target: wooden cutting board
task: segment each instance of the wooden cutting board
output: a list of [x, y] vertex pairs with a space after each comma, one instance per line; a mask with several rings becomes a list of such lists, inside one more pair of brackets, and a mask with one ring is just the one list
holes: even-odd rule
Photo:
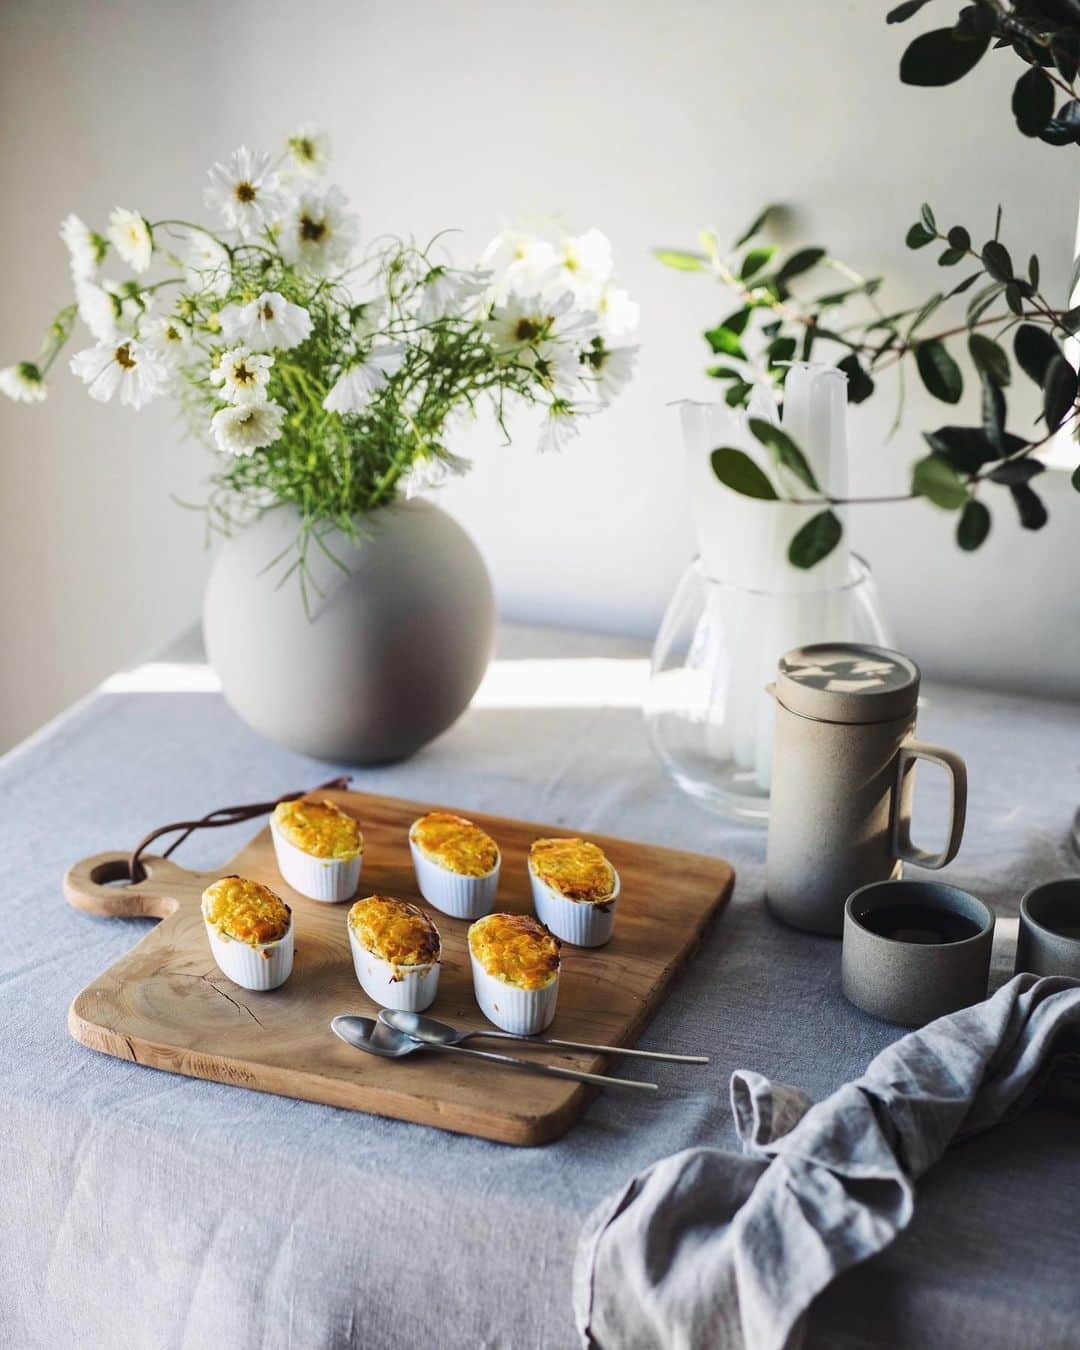
[[[146, 858], [147, 879], [137, 886], [107, 884], [127, 875], [126, 854], [105, 852], [77, 863], [64, 877], [65, 896], [74, 907], [97, 915], [158, 917], [160, 921], [135, 947], [75, 997], [68, 1015], [73, 1037], [93, 1049], [163, 1070], [430, 1125], [516, 1145], [541, 1145], [565, 1133], [593, 1092], [584, 1086], [445, 1055], [418, 1053], [400, 1061], [384, 1061], [343, 1044], [329, 1029], [330, 1018], [344, 1012], [378, 1015], [355, 979], [346, 927], [349, 906], [322, 904], [297, 895], [280, 879], [268, 826], [219, 870], [197, 874], [162, 859]], [[619, 871], [622, 885], [614, 936], [606, 947], [592, 951], [565, 946], [557, 1014], [549, 1035], [601, 1044], [632, 1044], [731, 892], [735, 873], [726, 861], [591, 834]], [[242, 990], [221, 973], [212, 958], [200, 910], [201, 893], [214, 879], [233, 872], [269, 884], [293, 907], [296, 940], [294, 971], [284, 986], [267, 994]], [[382, 893], [420, 902], [406, 838], [410, 824], [434, 805], [335, 790], [316, 795], [331, 798], [360, 821], [366, 842], [359, 894]], [[466, 1029], [488, 1026], [474, 1001], [466, 941], [467, 924], [426, 907], [443, 935], [443, 970], [431, 1015]], [[469, 812], [497, 840], [503, 856], [497, 908], [532, 913], [526, 859], [533, 839], [572, 831]], [[648, 1077], [648, 1065], [583, 1053], [540, 1052], [527, 1047], [521, 1052], [580, 1069]]]

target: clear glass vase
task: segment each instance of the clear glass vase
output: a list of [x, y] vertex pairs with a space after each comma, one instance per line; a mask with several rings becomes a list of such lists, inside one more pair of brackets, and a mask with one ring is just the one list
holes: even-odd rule
[[654, 646], [645, 713], [651, 744], [668, 773], [684, 791], [712, 808], [764, 823], [768, 816], [774, 706], [767, 688], [773, 681], [779, 657], [792, 648], [822, 641], [847, 641], [889, 646], [874, 583], [867, 564], [854, 553], [847, 561], [848, 580], [810, 590], [753, 590], [708, 577], [699, 558], [686, 570], [667, 609]]

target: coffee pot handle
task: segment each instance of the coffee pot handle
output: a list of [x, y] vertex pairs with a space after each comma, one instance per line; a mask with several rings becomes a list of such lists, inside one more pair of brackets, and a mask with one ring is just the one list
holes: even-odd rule
[[[891, 834], [891, 851], [893, 856], [929, 869], [941, 869], [955, 857], [959, 849], [965, 825], [967, 794], [967, 775], [965, 761], [954, 753], [941, 747], [912, 740], [901, 746], [898, 753], [897, 776], [894, 787]], [[947, 841], [943, 850], [935, 853], [916, 847], [911, 839], [910, 791], [905, 790], [907, 779], [919, 759], [938, 765], [948, 773], [951, 781], [950, 816]]]

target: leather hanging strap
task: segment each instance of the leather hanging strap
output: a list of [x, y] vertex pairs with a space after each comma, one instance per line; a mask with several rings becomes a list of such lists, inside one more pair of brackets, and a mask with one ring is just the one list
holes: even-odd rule
[[278, 804], [296, 800], [312, 792], [344, 789], [349, 785], [350, 776], [339, 776], [310, 789], [305, 789], [284, 794], [273, 800], [217, 809], [197, 820], [172, 823], [157, 828], [146, 835], [132, 851], [128, 864], [130, 881], [135, 884], [145, 879], [146, 873], [141, 861], [142, 855], [152, 842], [164, 835], [179, 832], [179, 837], [159, 856], [167, 858], [193, 833], [200, 829], [221, 827], [236, 824], [272, 812]]

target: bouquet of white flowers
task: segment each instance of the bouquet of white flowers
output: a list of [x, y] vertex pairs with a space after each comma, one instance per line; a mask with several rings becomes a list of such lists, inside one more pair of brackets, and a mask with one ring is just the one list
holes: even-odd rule
[[[139, 212], [116, 208], [103, 235], [69, 215], [59, 232], [69, 251], [76, 299], [51, 324], [37, 359], [0, 370], [0, 390], [21, 401], [42, 401], [49, 372], [80, 319], [96, 341], [69, 360], [93, 398], [139, 408], [166, 392], [179, 400], [189, 425], [219, 456], [208, 506], [210, 522], [223, 531], [276, 503], [292, 503], [302, 519], [298, 563], [302, 572], [307, 540], [336, 527], [356, 539], [363, 514], [468, 467], [446, 444], [454, 416], [473, 413], [486, 397], [502, 427], [508, 398], [544, 407], [543, 448], [560, 447], [630, 379], [637, 349], [624, 344], [637, 321], [637, 307], [614, 282], [611, 244], [597, 229], [569, 239], [505, 233], [494, 240], [476, 267], [455, 267], [439, 243], [384, 242], [356, 258], [358, 225], [340, 188], [320, 182], [327, 160], [327, 138], [306, 127], [290, 138], [279, 159], [243, 148], [211, 169], [204, 199], [220, 222], [150, 221]], [[123, 280], [106, 279], [100, 271], [111, 255], [134, 274]]]

